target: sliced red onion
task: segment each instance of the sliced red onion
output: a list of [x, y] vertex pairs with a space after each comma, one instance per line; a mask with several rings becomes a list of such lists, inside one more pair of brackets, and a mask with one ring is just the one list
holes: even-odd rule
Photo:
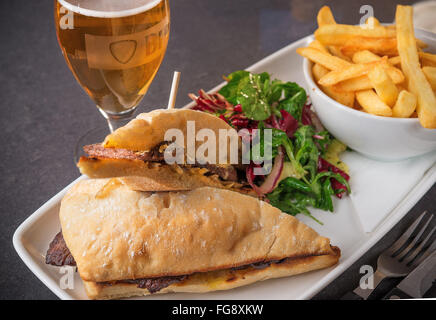
[[202, 89], [200, 89], [199, 92], [199, 96], [203, 98], [208, 100], [212, 100], [211, 96], [208, 95], [210, 94], [208, 94]]
[[323, 140], [326, 138], [323, 136], [317, 135], [313, 135], [312, 137], [319, 140]]
[[305, 104], [307, 105], [303, 106], [301, 118], [301, 121], [303, 125], [312, 125], [312, 120], [310, 116], [310, 111], [311, 113], [310, 106], [310, 105]]
[[273, 191], [281, 175], [283, 168], [284, 158], [284, 154], [281, 146], [278, 151], [278, 154], [274, 160], [274, 164], [269, 175], [265, 179], [261, 186], [257, 186], [254, 182], [253, 166], [247, 167], [247, 180], [251, 186], [259, 196], [262, 196]]
[[312, 111], [310, 111], [310, 114], [311, 120], [317, 132], [323, 131], [325, 129], [317, 115]]
[[252, 139], [252, 130], [250, 129], [246, 129], [247, 131], [242, 130], [238, 131], [238, 134], [241, 138], [243, 142], [247, 143], [251, 141]]
[[271, 116], [271, 123], [274, 128], [279, 129], [280, 129], [280, 126], [277, 120], [277, 118], [273, 113]]

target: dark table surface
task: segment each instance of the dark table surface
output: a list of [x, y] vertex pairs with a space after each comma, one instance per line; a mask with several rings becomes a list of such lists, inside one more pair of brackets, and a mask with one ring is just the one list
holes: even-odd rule
[[[0, 72], [0, 140], [1, 150], [0, 209], [1, 213], [0, 236], [0, 299], [56, 299], [55, 295], [34, 276], [19, 258], [12, 246], [12, 237], [15, 230], [27, 217], [60, 190], [80, 175], [73, 161], [73, 147], [80, 135], [104, 121], [92, 102], [73, 77], [64, 60], [56, 40], [53, 18], [53, 0], [0, 0], [0, 31], [1, 35]], [[383, 21], [393, 21], [396, 3], [410, 3], [414, 1], [360, 1], [338, 0], [334, 1], [308, 0], [171, 0], [171, 36], [165, 59], [148, 93], [141, 104], [140, 111], [147, 111], [166, 104], [170, 88], [173, 70], [182, 71], [182, 80], [176, 105], [181, 106], [188, 102], [187, 93], [203, 88], [208, 89], [220, 82], [221, 76], [250, 65], [292, 42], [313, 32], [316, 26], [316, 13], [322, 5], [327, 4], [331, 6], [338, 21], [351, 24], [359, 23], [360, 18], [359, 9], [362, 4], [372, 4], [376, 17]], [[372, 248], [347, 270], [317, 295], [315, 299], [336, 299], [357, 286], [360, 278], [359, 269], [364, 264], [375, 265], [378, 254], [392, 243], [403, 231], [410, 222], [425, 209], [436, 213], [436, 186], [433, 186], [411, 211]]]

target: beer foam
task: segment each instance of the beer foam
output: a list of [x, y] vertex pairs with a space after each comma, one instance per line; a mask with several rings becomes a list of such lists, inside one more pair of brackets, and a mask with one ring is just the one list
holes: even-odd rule
[[164, 0], [121, 0], [123, 1], [115, 0], [57, 0], [64, 7], [69, 10], [82, 15], [100, 18], [117, 18], [135, 15], [151, 9], [163, 1]]

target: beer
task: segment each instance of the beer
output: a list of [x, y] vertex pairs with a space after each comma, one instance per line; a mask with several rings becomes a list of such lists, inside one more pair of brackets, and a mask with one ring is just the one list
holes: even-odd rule
[[169, 36], [169, 9], [167, 0], [55, 0], [55, 18], [58, 41], [62, 49], [64, 57], [76, 78], [100, 109], [110, 116], [126, 113], [137, 107], [157, 72], [165, 54]]

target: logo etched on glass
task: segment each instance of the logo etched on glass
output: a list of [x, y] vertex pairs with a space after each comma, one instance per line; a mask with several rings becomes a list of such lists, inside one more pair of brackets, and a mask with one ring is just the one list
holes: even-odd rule
[[113, 57], [119, 62], [123, 64], [125, 64], [129, 62], [133, 57], [136, 51], [137, 46], [137, 42], [134, 40], [124, 40], [120, 41], [114, 42], [110, 44], [110, 51]]

